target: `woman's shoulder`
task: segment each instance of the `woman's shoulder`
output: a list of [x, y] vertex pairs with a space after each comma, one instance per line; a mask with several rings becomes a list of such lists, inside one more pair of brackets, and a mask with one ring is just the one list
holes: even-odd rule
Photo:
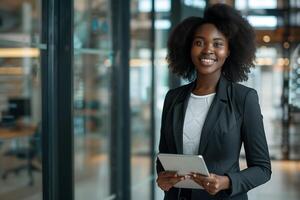
[[170, 104], [181, 101], [185, 100], [185, 99], [190, 92], [192, 87], [193, 87], [193, 82], [190, 83], [173, 89], [170, 89], [167, 93], [165, 97], [165, 102], [166, 104]]
[[173, 89], [171, 89], [167, 92], [167, 96], [178, 96], [176, 95], [180, 94], [184, 93], [190, 90], [194, 83], [195, 82], [191, 82], [191, 83], [186, 84]]
[[254, 94], [255, 96], [257, 95], [257, 91], [253, 88], [247, 86], [240, 83], [232, 83], [232, 87], [233, 93], [236, 95], [234, 95], [237, 100], [241, 102], [244, 102], [246, 98], [249, 94]]
[[234, 89], [239, 92], [243, 92], [247, 93], [251, 91], [257, 91], [253, 88], [252, 88], [240, 83], [233, 82], [232, 84], [233, 88]]

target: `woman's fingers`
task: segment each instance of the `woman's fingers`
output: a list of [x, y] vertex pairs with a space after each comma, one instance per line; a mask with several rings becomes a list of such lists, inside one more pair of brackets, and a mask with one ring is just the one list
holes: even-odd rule
[[177, 173], [178, 172], [168, 171], [163, 171], [159, 173], [158, 176], [165, 177], [174, 177], [178, 176]]
[[206, 191], [212, 195], [214, 195], [220, 191], [218, 185], [217, 184], [208, 182], [207, 187], [205, 187]]
[[222, 188], [222, 180], [221, 182], [222, 177], [214, 174], [209, 174], [211, 175], [207, 177], [197, 173], [192, 173], [186, 176], [181, 176], [176, 173], [178, 172], [165, 171], [158, 173], [157, 183], [160, 188], [165, 191], [167, 191], [171, 188], [177, 183], [181, 181], [186, 179], [190, 179], [190, 178], [200, 185], [209, 193], [213, 195], [214, 195], [219, 192]]
[[158, 176], [157, 181], [156, 179], [158, 185], [162, 190], [167, 191], [177, 183], [182, 180], [184, 180], [184, 176], [180, 176], [175, 172], [160, 172]]
[[211, 194], [214, 195], [218, 193], [220, 191], [224, 189], [226, 189], [226, 187], [224, 187], [224, 181], [221, 180], [224, 180], [224, 177], [228, 178], [226, 176], [222, 176], [214, 174], [210, 174], [210, 176], [206, 179], [209, 183], [209, 187], [207, 187], [207, 191]]
[[194, 181], [200, 185], [205, 188], [209, 186], [209, 182], [208, 184], [209, 180], [208, 182], [207, 177], [197, 173], [193, 173], [192, 172], [191, 177]]
[[209, 177], [201, 175], [202, 174], [192, 173], [192, 179], [197, 183], [203, 187], [207, 192], [213, 195], [214, 195], [220, 191], [220, 185], [218, 180], [218, 176], [214, 174], [211, 174]]
[[183, 178], [185, 177], [179, 176], [178, 177], [172, 178], [169, 179], [169, 182], [173, 185], [174, 185], [179, 182], [185, 179]]

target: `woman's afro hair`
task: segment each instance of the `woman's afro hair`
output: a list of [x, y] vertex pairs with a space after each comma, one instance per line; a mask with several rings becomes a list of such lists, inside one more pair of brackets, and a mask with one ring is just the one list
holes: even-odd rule
[[252, 27], [246, 19], [241, 16], [240, 12], [225, 4], [215, 4], [205, 9], [203, 18], [199, 17], [188, 17], [176, 26], [171, 33], [168, 40], [168, 51], [166, 59], [172, 72], [188, 80], [194, 80], [196, 77], [196, 73], [194, 65], [191, 59], [190, 52], [193, 39], [196, 29], [203, 24], [208, 24], [206, 23], [214, 24], [219, 31], [223, 33], [228, 40], [230, 53], [222, 68], [222, 74], [229, 80], [234, 82], [245, 81], [248, 79], [248, 73], [250, 72], [250, 68], [254, 67], [254, 63], [256, 48], [255, 33]]

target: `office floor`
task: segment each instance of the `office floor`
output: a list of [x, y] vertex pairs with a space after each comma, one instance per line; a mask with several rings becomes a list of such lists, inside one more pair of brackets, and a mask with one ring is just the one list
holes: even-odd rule
[[[107, 152], [108, 146], [106, 139], [94, 134], [87, 135], [82, 137], [75, 136], [75, 200], [91, 199], [92, 200], [110, 200], [114, 197], [109, 195], [109, 189], [110, 185], [109, 180], [109, 158], [102, 152]], [[300, 136], [296, 130], [300, 130], [299, 125], [292, 128], [290, 140], [293, 146], [292, 151], [292, 156], [299, 159], [292, 161], [284, 161], [272, 160], [272, 166], [273, 172], [271, 181], [262, 186], [255, 189], [249, 192], [249, 200], [300, 200], [300, 162], [299, 158], [300, 154], [299, 149], [296, 145], [300, 144]], [[23, 171], [18, 174], [10, 174], [5, 181], [0, 178], [0, 200], [42, 200], [42, 177], [41, 173], [34, 173], [35, 185], [31, 186], [27, 185], [29, 180], [27, 172]], [[132, 169], [132, 200], [150, 200], [150, 185], [151, 177], [149, 177], [151, 164], [148, 156], [143, 154], [133, 156], [131, 161]], [[280, 158], [280, 151], [281, 131], [280, 126], [265, 131], [272, 134], [267, 135], [268, 142], [270, 147], [270, 155], [274, 158]], [[8, 145], [6, 141], [1, 144], [0, 155], [0, 176], [5, 169], [13, 166], [17, 166], [23, 162], [11, 157], [3, 157], [3, 150]], [[163, 199], [163, 193], [156, 187], [156, 200]], [[241, 160], [241, 166], [245, 166], [244, 160]], [[139, 145], [143, 142], [137, 142]]]
[[[300, 161], [272, 161], [273, 174], [270, 182], [249, 192], [249, 200], [282, 200], [286, 199], [291, 200], [300, 200]], [[91, 199], [107, 199], [108, 185], [109, 185], [108, 180], [107, 156], [105, 155], [98, 155], [98, 157], [90, 158], [90, 162], [85, 163], [84, 166], [76, 166], [77, 171], [81, 169], [85, 169], [86, 173], [81, 176], [76, 178], [76, 187], [75, 191], [76, 200]], [[28, 186], [28, 175], [24, 171], [17, 175], [12, 174], [5, 180], [0, 180], [0, 200], [42, 200], [41, 189], [41, 173], [35, 173], [35, 186]], [[149, 169], [149, 159], [143, 155], [132, 158], [133, 171], [136, 176], [132, 178], [135, 183], [132, 188], [132, 199], [135, 200], [142, 199], [146, 200], [149, 199], [149, 189], [150, 178], [146, 176]], [[162, 192], [158, 190], [156, 194], [157, 199], [162, 199]], [[3, 164], [1, 159], [1, 166]]]

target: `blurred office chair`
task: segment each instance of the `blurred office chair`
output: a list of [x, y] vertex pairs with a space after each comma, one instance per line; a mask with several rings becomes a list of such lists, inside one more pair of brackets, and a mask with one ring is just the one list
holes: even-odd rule
[[34, 183], [33, 173], [34, 171], [41, 172], [41, 171], [40, 167], [35, 166], [33, 162], [34, 160], [38, 160], [39, 156], [41, 156], [41, 127], [39, 124], [34, 134], [30, 137], [28, 147], [12, 149], [4, 153], [4, 156], [12, 156], [22, 160], [26, 160], [27, 162], [28, 163], [9, 169], [7, 169], [2, 175], [2, 179], [4, 179], [5, 180], [10, 173], [13, 173], [17, 175], [20, 171], [25, 170], [27, 170], [29, 178], [29, 184], [31, 187]]

